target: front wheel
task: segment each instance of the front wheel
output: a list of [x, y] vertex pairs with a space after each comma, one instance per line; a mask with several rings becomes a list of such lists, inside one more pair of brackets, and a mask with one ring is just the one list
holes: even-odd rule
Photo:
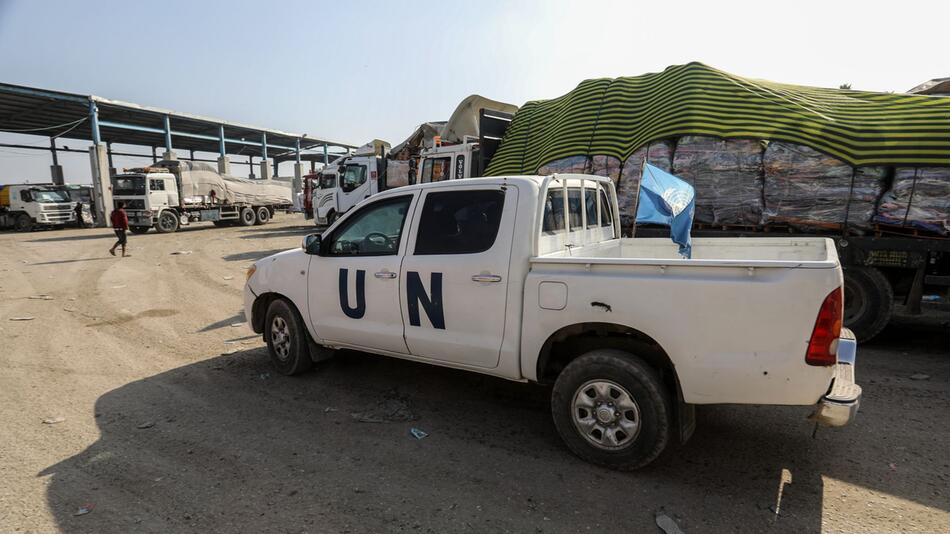
[[179, 222], [178, 215], [172, 211], [163, 211], [160, 215], [157, 222], [155, 224], [155, 229], [160, 233], [175, 233], [179, 228]]
[[309, 370], [312, 365], [307, 339], [308, 334], [299, 313], [286, 301], [279, 299], [274, 301], [269, 305], [265, 319], [264, 331], [269, 353], [273, 364], [280, 373], [286, 375], [295, 375]]
[[586, 461], [606, 467], [621, 470], [634, 470], [645, 466], [657, 458], [668, 444], [671, 431], [672, 407], [668, 392], [656, 372], [637, 357], [619, 350], [598, 349], [576, 358], [558, 376], [552, 394], [552, 412], [555, 425], [561, 437], [570, 450]]
[[19, 232], [28, 232], [32, 231], [33, 227], [33, 222], [30, 216], [24, 213], [22, 213], [16, 217], [15, 222], [15, 230]]

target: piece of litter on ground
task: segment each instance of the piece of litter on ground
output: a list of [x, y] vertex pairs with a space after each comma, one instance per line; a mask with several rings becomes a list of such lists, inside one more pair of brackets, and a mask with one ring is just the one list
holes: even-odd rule
[[226, 280], [231, 280], [235, 277], [234, 276], [228, 276], [224, 276], [223, 279]]
[[51, 300], [55, 299], [52, 296], [43, 294], [41, 295], [37, 295], [29, 296], [28, 299], [35, 300]]
[[428, 433], [418, 428], [413, 427], [410, 429], [410, 433], [415, 439], [419, 440], [423, 439], [428, 436]]
[[57, 416], [55, 417], [48, 418], [41, 421], [45, 424], [51, 425], [60, 423], [65, 422], [66, 418], [61, 416]]
[[336, 412], [338, 409], [331, 407], [327, 407], [324, 409], [324, 413]]
[[656, 524], [660, 528], [667, 534], [684, 534], [674, 520], [664, 513], [657, 513], [655, 517]]
[[897, 470], [897, 465], [894, 463], [889, 463], [888, 465], [890, 469], [890, 470], [895, 471]]
[[13, 321], [30, 321], [35, 319], [35, 317], [31, 316], [20, 316], [16, 317], [12, 317], [8, 320]]
[[238, 352], [238, 349], [234, 348], [235, 349], [228, 349], [221, 353], [222, 356], [230, 355], [234, 354]]
[[111, 286], [111, 289], [121, 289], [126, 287], [126, 285], [118, 285], [114, 286]]
[[76, 516], [80, 516], [88, 514], [95, 508], [95, 505], [91, 503], [85, 504], [78, 508], [76, 512], [72, 515]]
[[72, 312], [76, 312], [77, 310], [73, 308], [64, 307], [63, 310], [64, 311], [72, 313]]
[[261, 380], [265, 380], [269, 378], [271, 374], [267, 373], [263, 373], [259, 375], [259, 379]]
[[240, 327], [245, 325], [247, 323], [241, 322], [237, 322], [239, 323], [231, 323], [230, 326], [233, 327]]
[[921, 373], [917, 373], [910, 376], [910, 379], [915, 380], [928, 380], [931, 376], [926, 374]]
[[192, 250], [182, 250], [180, 251], [174, 251], [169, 254], [171, 255], [187, 255], [192, 254]]
[[149, 421], [142, 423], [137, 426], [138, 429], [147, 429], [152, 427], [156, 424], [152, 421]]

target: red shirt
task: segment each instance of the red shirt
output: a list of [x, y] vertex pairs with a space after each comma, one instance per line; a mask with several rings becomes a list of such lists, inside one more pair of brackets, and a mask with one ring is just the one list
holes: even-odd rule
[[129, 227], [128, 222], [128, 218], [126, 212], [121, 208], [112, 212], [111, 217], [111, 221], [113, 229], [118, 229], [127, 230]]

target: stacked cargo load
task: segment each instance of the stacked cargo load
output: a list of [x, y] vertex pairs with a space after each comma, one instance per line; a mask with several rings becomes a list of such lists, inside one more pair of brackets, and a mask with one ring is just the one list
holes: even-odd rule
[[762, 220], [763, 207], [762, 192], [762, 141], [747, 139], [721, 139], [703, 136], [685, 136], [677, 142], [674, 155], [672, 172], [692, 184], [696, 194], [696, 210], [694, 220], [699, 223], [722, 225], [759, 225]]
[[877, 201], [883, 191], [887, 171], [885, 167], [853, 167], [838, 159], [805, 146], [774, 140], [768, 144], [763, 157], [764, 175], [765, 223], [784, 223], [796, 228], [837, 228], [842, 226], [866, 228], [871, 225]]
[[891, 188], [882, 197], [875, 217], [875, 221], [887, 224], [921, 229], [945, 235], [950, 234], [950, 168], [920, 168], [898, 167], [895, 172]]
[[642, 166], [645, 161], [665, 171], [670, 171], [672, 166], [673, 148], [673, 142], [662, 140], [650, 143], [636, 150], [625, 162], [621, 170], [617, 190], [618, 201], [622, 228], [627, 233], [633, 226], [639, 183], [642, 175]]

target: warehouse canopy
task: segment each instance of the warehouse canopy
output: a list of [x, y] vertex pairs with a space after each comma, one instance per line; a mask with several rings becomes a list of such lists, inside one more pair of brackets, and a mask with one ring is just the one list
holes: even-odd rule
[[609, 155], [624, 161], [638, 148], [658, 139], [691, 134], [730, 138], [750, 138], [787, 141], [804, 145], [836, 157], [854, 166], [881, 165], [950, 165], [950, 98], [808, 87], [742, 78], [696, 62], [670, 67], [661, 72], [632, 77], [586, 80], [568, 94], [549, 100], [528, 102], [518, 111], [487, 171], [487, 175], [535, 173], [545, 163], [571, 156]]
[[219, 153], [222, 131], [227, 153], [261, 157], [265, 155], [264, 138], [269, 157], [296, 150], [298, 140], [300, 150], [328, 147], [351, 148], [355, 146], [325, 138], [255, 127], [222, 120], [92, 96], [0, 83], [0, 130], [6, 132], [90, 140], [94, 139], [93, 109], [98, 123], [99, 136], [102, 142], [159, 147], [166, 147], [166, 117], [173, 149]]

